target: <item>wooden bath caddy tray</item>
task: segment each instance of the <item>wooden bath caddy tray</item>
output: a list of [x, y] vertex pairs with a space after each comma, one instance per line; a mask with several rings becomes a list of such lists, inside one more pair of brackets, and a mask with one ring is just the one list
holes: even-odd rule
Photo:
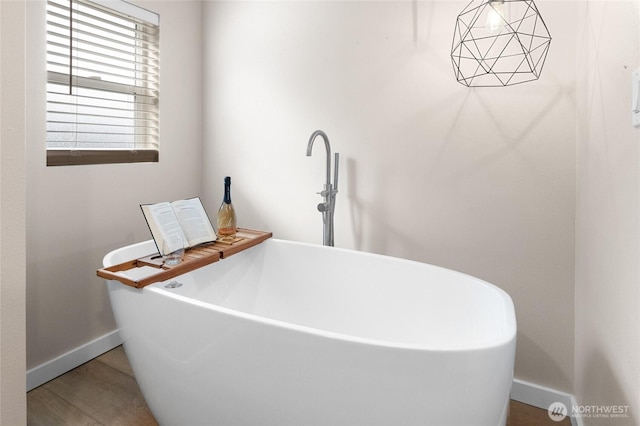
[[[213, 263], [256, 245], [271, 237], [273, 233], [239, 228], [235, 239], [230, 242], [218, 241], [201, 245], [186, 250], [183, 260], [178, 265], [164, 265], [161, 256], [157, 253], [97, 270], [97, 275], [102, 278], [119, 281], [124, 284], [138, 288], [141, 288], [153, 283], [167, 280], [209, 264]], [[135, 268], [148, 272], [152, 268], [158, 269], [156, 274], [152, 269], [150, 273], [144, 273], [142, 277], [136, 278]]]

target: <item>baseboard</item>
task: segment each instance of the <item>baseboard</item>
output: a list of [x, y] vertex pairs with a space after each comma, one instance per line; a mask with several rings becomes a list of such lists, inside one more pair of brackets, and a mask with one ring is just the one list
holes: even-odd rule
[[123, 343], [118, 330], [115, 330], [53, 359], [27, 371], [27, 392], [73, 369], [108, 351]]
[[[572, 408], [577, 406], [574, 395], [518, 379], [514, 379], [512, 384], [511, 399], [530, 405], [546, 410], [555, 402], [561, 402], [567, 409], [570, 413]], [[582, 418], [578, 417], [571, 417], [571, 422], [572, 426], [583, 426]]]

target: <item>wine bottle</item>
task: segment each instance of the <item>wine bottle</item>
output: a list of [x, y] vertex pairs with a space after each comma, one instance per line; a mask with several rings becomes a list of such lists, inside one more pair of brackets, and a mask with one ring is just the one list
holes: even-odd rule
[[231, 193], [230, 189], [231, 183], [231, 178], [227, 176], [224, 180], [224, 197], [217, 214], [217, 218], [218, 238], [224, 241], [233, 240], [237, 231], [237, 223], [235, 211], [231, 199]]

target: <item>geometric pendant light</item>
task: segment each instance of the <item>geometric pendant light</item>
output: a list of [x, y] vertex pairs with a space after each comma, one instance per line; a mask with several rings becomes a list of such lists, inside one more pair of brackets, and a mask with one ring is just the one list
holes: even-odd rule
[[456, 78], [460, 83], [469, 86], [479, 86], [484, 87], [513, 85], [535, 80], [539, 78], [549, 49], [551, 38], [547, 28], [533, 0], [472, 0], [457, 18], [451, 53], [451, 57]]

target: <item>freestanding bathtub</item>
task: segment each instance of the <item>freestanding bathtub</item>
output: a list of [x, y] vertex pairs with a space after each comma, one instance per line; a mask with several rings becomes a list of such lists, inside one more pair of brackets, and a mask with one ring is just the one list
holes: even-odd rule
[[[448, 269], [401, 259], [341, 249], [270, 239], [248, 250], [176, 278], [137, 289], [107, 280], [113, 311], [124, 342], [124, 348], [147, 403], [161, 425], [352, 426], [462, 426], [505, 425], [507, 416], [515, 353], [516, 323], [512, 300], [503, 290], [483, 281]], [[152, 240], [115, 250], [104, 257], [105, 267], [156, 252]]]

